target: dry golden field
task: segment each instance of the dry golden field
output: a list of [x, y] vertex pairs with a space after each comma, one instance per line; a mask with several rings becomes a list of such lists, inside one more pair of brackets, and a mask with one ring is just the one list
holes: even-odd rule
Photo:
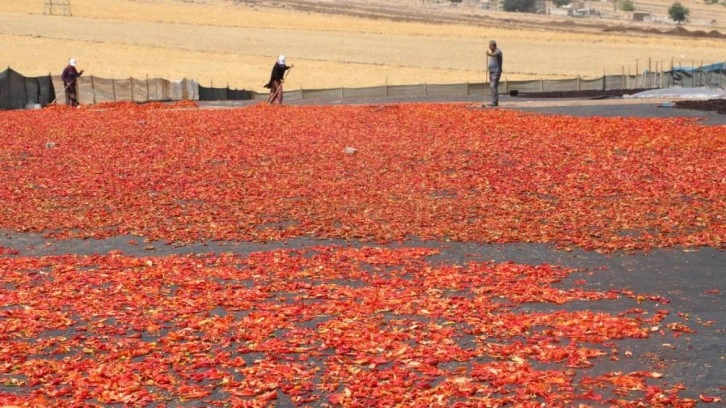
[[[636, 67], [677, 64], [706, 63], [726, 60], [726, 39], [699, 38], [645, 34], [604, 33], [603, 26], [627, 24], [626, 20], [594, 19], [503, 13], [468, 7], [448, 7], [414, 0], [391, 2], [368, 0], [263, 2], [208, 0], [72, 0], [72, 17], [44, 15], [43, 0], [0, 1], [0, 63], [27, 75], [59, 74], [69, 57], [76, 57], [86, 73], [102, 77], [125, 78], [163, 77], [168, 79], [195, 78], [202, 84], [261, 90], [279, 53], [287, 54], [289, 63], [296, 64], [287, 81], [287, 89], [370, 86], [396, 84], [484, 82], [484, 51], [489, 38], [496, 38], [505, 55], [505, 75], [508, 80], [598, 77], [606, 73], [635, 72]], [[692, 24], [684, 25], [688, 30], [718, 30], [726, 34], [726, 7], [719, 5], [706, 6], [702, 1], [686, 0], [682, 2], [691, 9]], [[662, 10], [665, 16], [670, 0], [645, 0], [640, 9]], [[325, 15], [305, 8], [307, 4], [329, 5], [335, 8]], [[374, 15], [378, 9], [379, 19], [356, 17], [354, 11]], [[674, 26], [662, 24], [653, 26], [664, 31]], [[599, 3], [604, 10], [611, 9], [613, 4]]]

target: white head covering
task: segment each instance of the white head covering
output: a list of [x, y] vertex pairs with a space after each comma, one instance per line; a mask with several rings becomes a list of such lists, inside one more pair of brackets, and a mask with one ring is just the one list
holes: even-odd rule
[[70, 57], [69, 62], [70, 65], [75, 67], [76, 66], [76, 62], [77, 62], [75, 58], [71, 58]]
[[281, 65], [285, 65], [285, 63], [286, 59], [284, 55], [280, 55], [278, 59], [277, 63]]

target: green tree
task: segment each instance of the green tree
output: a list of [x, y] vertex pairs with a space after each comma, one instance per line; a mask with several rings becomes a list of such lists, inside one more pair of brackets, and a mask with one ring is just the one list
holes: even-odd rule
[[633, 0], [621, 0], [620, 3], [620, 7], [622, 11], [630, 12], [635, 11], [635, 6]]
[[680, 2], [676, 2], [668, 9], [668, 13], [672, 20], [679, 24], [680, 24], [686, 20], [690, 12], [691, 11], [680, 3]]
[[531, 10], [535, 3], [535, 0], [504, 0], [503, 7], [504, 11], [511, 12], [525, 12]]
[[558, 8], [559, 8], [563, 6], [571, 4], [571, 0], [553, 0], [553, 4]]

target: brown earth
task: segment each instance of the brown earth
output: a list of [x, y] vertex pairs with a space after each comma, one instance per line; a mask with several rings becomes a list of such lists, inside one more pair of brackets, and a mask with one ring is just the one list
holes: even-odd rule
[[[476, 0], [466, 0], [458, 7], [421, 0], [317, 0], [259, 1], [217, 0], [74, 0], [72, 18], [42, 14], [43, 2], [22, 0], [0, 3], [0, 62], [28, 76], [57, 75], [71, 55], [77, 59], [88, 75], [100, 78], [194, 78], [205, 86], [228, 85], [232, 88], [260, 91], [269, 78], [270, 66], [280, 53], [297, 66], [286, 82], [286, 89], [358, 88], [388, 85], [485, 83], [484, 50], [490, 37], [499, 40], [506, 56], [504, 81], [595, 79], [604, 75], [641, 73], [644, 69], [659, 71], [672, 66], [695, 66], [723, 61], [724, 39], [707, 37], [726, 30], [726, 8], [689, 4], [695, 19], [684, 28], [672, 24], [632, 22], [623, 13], [581, 18], [484, 10]], [[648, 0], [642, 5], [658, 16], [667, 0]], [[607, 10], [612, 1], [585, 0]], [[605, 32], [613, 26], [619, 31]]]

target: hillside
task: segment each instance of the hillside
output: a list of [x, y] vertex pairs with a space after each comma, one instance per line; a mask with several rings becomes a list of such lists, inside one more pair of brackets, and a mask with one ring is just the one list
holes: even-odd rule
[[[75, 56], [87, 73], [103, 77], [125, 78], [133, 77], [195, 78], [202, 84], [260, 90], [268, 78], [270, 68], [279, 54], [284, 53], [296, 67], [286, 83], [289, 88], [357, 87], [390, 84], [482, 82], [486, 41], [496, 37], [505, 53], [505, 79], [513, 80], [599, 77], [604, 73], [634, 72], [649, 65], [669, 67], [671, 63], [685, 65], [722, 61], [726, 40], [707, 36], [693, 37], [693, 31], [722, 30], [720, 26], [689, 26], [675, 30], [673, 25], [636, 23], [608, 18], [577, 18], [495, 12], [465, 4], [457, 7], [412, 0], [389, 2], [377, 0], [306, 1], [138, 0], [72, 0], [72, 17], [43, 14], [43, 2], [32, 0], [0, 3], [0, 63], [28, 75], [58, 74], [69, 57]], [[693, 5], [692, 16], [705, 7], [725, 14], [711, 13], [726, 23], [726, 6]]]

